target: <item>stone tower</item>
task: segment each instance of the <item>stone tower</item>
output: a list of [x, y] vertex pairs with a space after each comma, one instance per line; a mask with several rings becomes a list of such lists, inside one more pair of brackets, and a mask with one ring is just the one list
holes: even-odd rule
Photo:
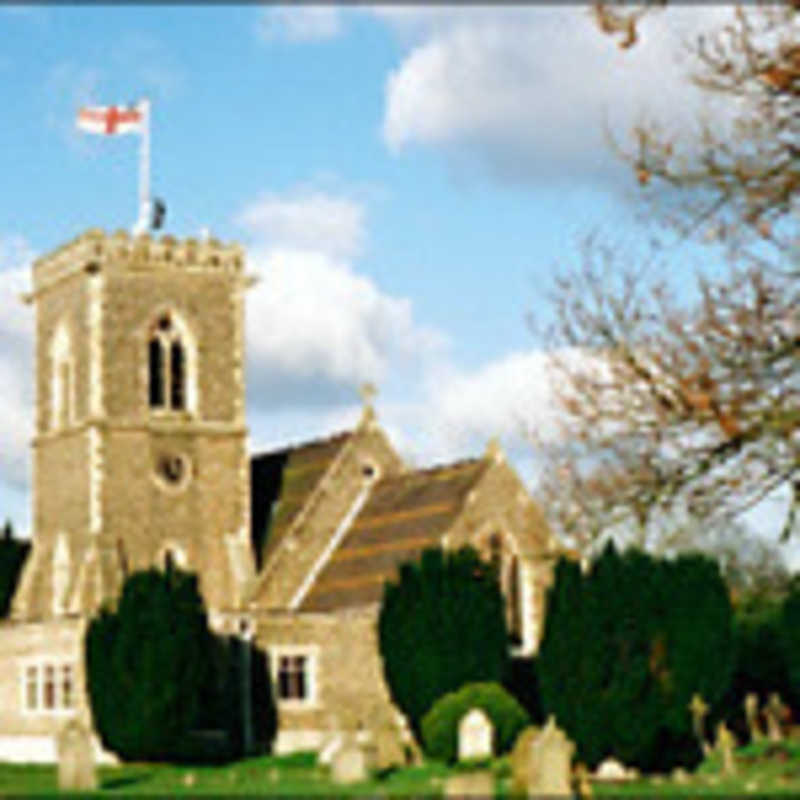
[[91, 230], [34, 263], [32, 300], [36, 314], [36, 412], [33, 448], [34, 545], [11, 610], [17, 620], [90, 613], [102, 602], [116, 595], [126, 574], [139, 569], [171, 563], [196, 572], [209, 610], [237, 609], [253, 569], [249, 540], [249, 470], [244, 405], [243, 298], [247, 284], [242, 249], [209, 241], [139, 238]]

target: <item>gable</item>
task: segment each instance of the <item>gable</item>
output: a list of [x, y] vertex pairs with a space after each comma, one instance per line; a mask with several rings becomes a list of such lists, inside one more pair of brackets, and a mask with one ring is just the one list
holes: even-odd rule
[[442, 539], [460, 513], [470, 492], [488, 467], [483, 459], [465, 461], [441, 467], [416, 471], [382, 479], [375, 486], [369, 498], [312, 586], [300, 608], [305, 611], [327, 611], [379, 602], [382, 596], [384, 581], [395, 577], [398, 564], [417, 558], [424, 549], [441, 545]]
[[299, 515], [317, 486], [342, 448], [352, 436], [351, 432], [345, 432], [326, 439], [318, 440], [252, 457], [250, 466], [251, 480], [251, 540], [257, 571], [268, 560]]

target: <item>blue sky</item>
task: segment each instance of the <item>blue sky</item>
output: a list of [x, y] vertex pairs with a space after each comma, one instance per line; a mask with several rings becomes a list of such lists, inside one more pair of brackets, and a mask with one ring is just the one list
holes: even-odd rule
[[[680, 43], [726, 18], [726, 7], [671, 8], [644, 21], [641, 44], [625, 52], [598, 32], [585, 6], [483, 8], [413, 7], [134, 7], [0, 7], [0, 83], [4, 99], [0, 130], [0, 378], [7, 390], [0, 402], [0, 513], [29, 529], [29, 441], [31, 430], [31, 314], [14, 299], [25, 288], [30, 260], [91, 227], [130, 228], [136, 217], [137, 138], [88, 136], [74, 130], [79, 105], [121, 103], [147, 96], [153, 104], [153, 186], [168, 205], [167, 230], [182, 237], [202, 231], [246, 245], [250, 269], [262, 277], [248, 299], [248, 409], [254, 450], [326, 434], [353, 425], [359, 414], [358, 385], [367, 379], [378, 384], [377, 413], [404, 455], [419, 464], [477, 454], [497, 434], [526, 479], [534, 479], [536, 459], [523, 434], [526, 425], [546, 430], [552, 412], [540, 348], [525, 319], [532, 310], [547, 320], [546, 290], [555, 265], [575, 262], [580, 239], [594, 229], [633, 253], [649, 235], [636, 220], [638, 191], [632, 175], [612, 154], [603, 135], [604, 123], [624, 143], [632, 126], [647, 115], [685, 132], [700, 109], [715, 111], [689, 84]], [[692, 264], [714, 262], [700, 247], [675, 250], [672, 272], [679, 286], [688, 282]]]

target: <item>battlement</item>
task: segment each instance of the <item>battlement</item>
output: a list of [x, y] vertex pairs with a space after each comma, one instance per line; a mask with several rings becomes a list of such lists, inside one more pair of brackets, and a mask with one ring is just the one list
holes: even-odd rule
[[89, 229], [74, 239], [35, 261], [33, 265], [34, 294], [71, 275], [83, 271], [93, 272], [106, 270], [121, 271], [171, 270], [212, 271], [242, 274], [244, 266], [244, 251], [238, 244], [223, 244], [212, 238], [201, 240], [190, 238], [179, 240], [169, 234], [156, 239], [147, 234], [133, 236], [123, 229], [110, 235], [99, 229]]

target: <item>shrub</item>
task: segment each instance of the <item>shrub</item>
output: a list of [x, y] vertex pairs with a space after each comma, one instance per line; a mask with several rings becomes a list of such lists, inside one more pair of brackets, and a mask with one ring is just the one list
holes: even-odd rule
[[523, 707], [505, 690], [496, 683], [472, 683], [440, 698], [422, 719], [422, 733], [425, 752], [431, 757], [443, 761], [454, 762], [458, 753], [458, 729], [460, 721], [467, 712], [474, 708], [481, 708], [487, 715], [494, 726], [494, 749], [496, 754], [503, 754], [511, 749], [519, 732], [530, 723], [530, 717]]
[[688, 554], [673, 560], [656, 559], [632, 549], [620, 556], [610, 544], [585, 576], [576, 565], [562, 560], [557, 566], [555, 582], [548, 593], [548, 612], [537, 664], [545, 713], [553, 713], [577, 746], [578, 758], [593, 767], [610, 754], [644, 770], [661, 770], [699, 760], [701, 753], [692, 733], [688, 703], [696, 691], [713, 707], [726, 694], [733, 666], [732, 613], [728, 594], [716, 563], [704, 555]]
[[[241, 702], [235, 671], [237, 660], [228, 645], [211, 634], [195, 576], [176, 570], [135, 572], [126, 580], [116, 611], [105, 608], [90, 622], [85, 641], [88, 690], [94, 724], [105, 747], [127, 760], [152, 761], [189, 760], [221, 760], [234, 754], [241, 725]], [[216, 736], [198, 733], [198, 729], [217, 729]], [[220, 729], [230, 735], [219, 738]]]
[[474, 549], [464, 548], [451, 554], [435, 549], [425, 551], [418, 562], [402, 564], [398, 581], [386, 584], [378, 622], [380, 650], [388, 686], [397, 705], [407, 716], [413, 729], [419, 734], [422, 717], [438, 698], [470, 682], [483, 681], [502, 682], [506, 675], [508, 660], [508, 640], [505, 623], [503, 600], [493, 568], [481, 561]]

